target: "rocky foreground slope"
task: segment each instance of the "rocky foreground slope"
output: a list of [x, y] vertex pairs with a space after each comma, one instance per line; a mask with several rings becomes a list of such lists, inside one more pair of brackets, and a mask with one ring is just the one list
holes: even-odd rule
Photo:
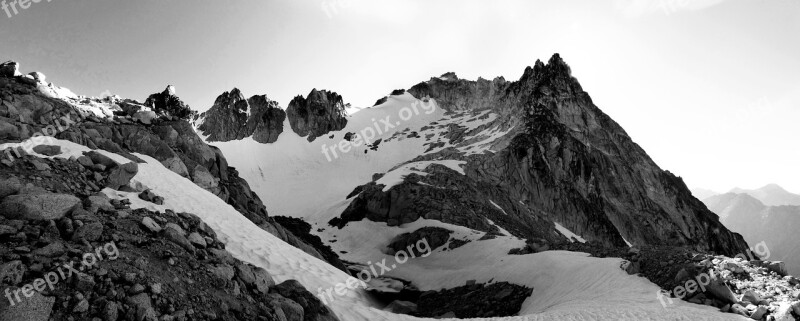
[[[296, 281], [275, 285], [268, 273], [232, 259], [211, 230], [191, 214], [130, 211], [124, 203], [112, 202], [97, 192], [105, 188], [138, 193], [141, 199], [154, 203], [164, 202], [162, 198], [129, 183], [142, 160], [131, 153], [138, 153], [155, 158], [165, 167], [219, 197], [263, 229], [316, 257], [344, 270], [337, 256], [319, 242], [318, 249], [302, 240], [315, 240], [311, 235], [296, 236], [269, 217], [263, 204], [217, 149], [207, 145], [197, 136], [187, 120], [194, 113], [175, 95], [174, 86], [150, 97], [145, 104], [111, 97], [103, 100], [76, 96], [67, 90], [45, 83], [42, 74], [20, 75], [17, 63], [4, 63], [0, 68], [0, 143], [26, 142], [20, 146], [4, 149], [1, 157], [0, 232], [2, 264], [0, 274], [3, 290], [16, 298], [19, 292], [26, 296], [16, 304], [10, 299], [0, 307], [1, 320], [47, 320], [49, 315], [57, 320], [185, 320], [336, 320], [335, 316]], [[117, 259], [101, 261], [93, 269], [67, 275], [49, 290], [39, 291], [39, 279], [68, 262], [79, 262], [84, 252], [97, 253], [107, 244], [118, 245]], [[46, 145], [51, 136], [127, 157], [129, 162], [120, 163], [96, 153], [75, 159], [43, 159], [29, 154], [59, 155], [59, 146]], [[39, 293], [29, 300], [28, 282], [32, 282]]]

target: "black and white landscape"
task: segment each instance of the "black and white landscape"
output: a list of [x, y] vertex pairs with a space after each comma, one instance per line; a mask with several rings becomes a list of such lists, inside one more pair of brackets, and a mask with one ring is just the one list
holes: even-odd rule
[[3, 0], [0, 22], [0, 321], [182, 321], [186, 320], [391, 321], [442, 319], [521, 320], [800, 320], [800, 217], [795, 141], [800, 93], [800, 43], [787, 40], [800, 31], [800, 3], [740, 3], [725, 1], [623, 1], [566, 3], [324, 0], [235, 3], [32, 2]]

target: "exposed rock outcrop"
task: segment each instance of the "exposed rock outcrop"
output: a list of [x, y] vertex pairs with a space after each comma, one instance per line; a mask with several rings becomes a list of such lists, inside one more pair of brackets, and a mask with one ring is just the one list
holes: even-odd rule
[[504, 317], [516, 315], [520, 310], [524, 301], [533, 294], [533, 289], [504, 282], [489, 284], [476, 284], [470, 281], [470, 285], [438, 291], [429, 291], [421, 294], [417, 303], [417, 311], [413, 315], [430, 318], [441, 318], [445, 317], [465, 319], [472, 318], [481, 318]]
[[167, 115], [177, 117], [181, 119], [187, 119], [193, 115], [194, 111], [176, 96], [176, 91], [174, 86], [170, 85], [162, 92], [151, 95], [146, 100], [144, 105], [151, 107], [157, 113], [163, 113]]
[[208, 136], [207, 141], [214, 142], [222, 142], [234, 140], [240, 140], [247, 137], [251, 137], [259, 143], [274, 143], [283, 131], [283, 124], [286, 117], [285, 111], [280, 108], [277, 103], [269, 99], [264, 95], [256, 96], [246, 99], [238, 89], [234, 89], [219, 96], [212, 107], [206, 112], [199, 115], [196, 120], [199, 124], [198, 128], [203, 134]]
[[491, 235], [501, 235], [498, 225], [506, 229], [515, 236], [522, 238], [544, 238], [554, 242], [567, 241], [555, 229], [553, 223], [536, 215], [530, 214], [528, 210], [504, 196], [505, 190], [476, 181], [469, 176], [462, 175], [443, 165], [431, 164], [424, 169], [425, 176], [413, 173], [405, 177], [404, 182], [384, 192], [385, 186], [374, 182], [359, 187], [351, 193], [355, 198], [341, 216], [330, 221], [331, 225], [341, 228], [351, 221], [359, 221], [365, 218], [373, 221], [386, 222], [390, 227], [413, 222], [421, 218], [436, 220], [485, 232]]
[[[40, 160], [50, 167], [52, 172], [39, 171], [29, 166], [37, 157], [25, 156], [9, 166], [0, 165], [0, 180], [4, 182], [15, 181], [26, 187], [0, 197], [2, 203], [51, 195], [62, 195], [73, 200], [58, 203], [71, 210], [62, 215], [50, 216], [40, 215], [38, 220], [23, 220], [0, 216], [0, 292], [16, 294], [0, 301], [0, 320], [270, 320], [280, 320], [287, 305], [309, 307], [293, 313], [301, 320], [338, 320], [313, 294], [295, 281], [289, 280], [277, 286], [271, 275], [265, 270], [234, 259], [213, 231], [196, 216], [188, 213], [152, 212], [143, 209], [131, 210], [127, 200], [110, 200], [100, 193], [88, 196], [83, 192], [97, 193], [100, 180], [95, 180], [92, 169], [77, 161], [61, 158]], [[101, 202], [114, 205], [97, 206]], [[67, 274], [67, 267], [75, 269]]]
[[345, 107], [342, 97], [334, 92], [313, 89], [307, 97], [297, 96], [291, 101], [286, 110], [289, 121], [293, 131], [302, 137], [308, 137], [308, 141], [312, 141], [321, 136], [333, 131], [341, 130], [346, 126], [347, 122]]
[[[105, 108], [119, 108], [122, 114], [113, 118], [97, 117], [86, 111], [92, 106], [77, 106], [88, 100], [66, 101], [45, 95], [35, 86], [16, 78], [0, 78], [0, 120], [9, 119], [8, 123], [21, 133], [11, 141], [19, 141], [29, 138], [35, 133], [52, 130], [56, 138], [67, 140], [93, 148], [102, 149], [125, 156], [134, 162], [143, 162], [130, 153], [140, 153], [155, 158], [170, 170], [190, 179], [198, 185], [221, 198], [257, 225], [291, 244], [320, 259], [326, 260], [312, 245], [307, 244], [270, 218], [263, 203], [234, 168], [228, 166], [225, 157], [218, 148], [206, 144], [197, 134], [188, 121], [162, 112], [177, 111], [179, 115], [189, 115], [193, 113], [169, 88], [162, 93], [151, 95], [149, 99], [162, 114], [149, 125], [134, 123], [131, 115], [118, 105], [119, 101], [103, 101]], [[103, 174], [103, 182], [107, 182], [105, 170], [115, 167], [115, 162], [98, 153], [89, 153], [87, 157], [98, 172]], [[25, 154], [24, 148], [4, 151], [0, 157], [6, 163]], [[126, 101], [130, 112], [137, 112], [136, 101]]]

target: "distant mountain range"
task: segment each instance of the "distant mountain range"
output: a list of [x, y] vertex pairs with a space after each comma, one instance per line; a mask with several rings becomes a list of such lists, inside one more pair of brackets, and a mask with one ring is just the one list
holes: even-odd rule
[[[764, 241], [770, 249], [770, 260], [778, 260], [786, 262], [790, 274], [800, 273], [800, 250], [797, 246], [800, 242], [800, 234], [796, 233], [800, 225], [800, 207], [797, 203], [800, 199], [800, 195], [790, 193], [777, 185], [772, 184], [756, 190], [746, 190], [737, 188], [728, 193], [716, 195], [703, 199], [703, 201], [709, 209], [718, 214], [722, 223], [731, 230], [742, 234], [750, 246]], [[693, 190], [693, 194], [697, 197], [701, 195], [701, 191]]]
[[747, 194], [757, 199], [768, 206], [776, 206], [787, 205], [800, 206], [800, 195], [794, 194], [787, 191], [781, 187], [775, 184], [770, 184], [758, 189], [752, 190], [748, 190], [739, 188], [735, 188], [730, 191], [730, 193], [743, 194]]
[[[732, 189], [727, 193], [738, 194], [746, 194], [758, 200], [766, 206], [778, 206], [785, 205], [800, 206], [800, 195], [789, 192], [777, 184], [770, 184], [757, 189], [744, 189], [737, 187]], [[709, 198], [723, 194], [709, 189], [701, 188], [694, 188], [690, 190], [694, 196], [700, 200], [704, 201]]]

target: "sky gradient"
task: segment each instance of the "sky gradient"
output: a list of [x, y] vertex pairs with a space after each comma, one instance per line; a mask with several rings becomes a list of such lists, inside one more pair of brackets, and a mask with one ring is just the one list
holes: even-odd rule
[[621, 124], [661, 167], [683, 177], [690, 187], [702, 187], [724, 192], [734, 187], [755, 188], [774, 182], [800, 194], [799, 147], [800, 128], [800, 0], [719, 0], [591, 1], [287, 0], [204, 1], [42, 0], [10, 17], [0, 10], [0, 60], [17, 60], [23, 72], [42, 71], [50, 81], [86, 96], [99, 96], [106, 91], [142, 101], [150, 94], [161, 91], [168, 84], [176, 85], [178, 95], [195, 110], [206, 111], [218, 95], [237, 86], [247, 95], [265, 94], [285, 107], [294, 95], [305, 95], [313, 88], [334, 90], [355, 106], [369, 106], [393, 89], [405, 88], [452, 70], [465, 79], [504, 77], [518, 80], [525, 67], [559, 52], [597, 105]]

